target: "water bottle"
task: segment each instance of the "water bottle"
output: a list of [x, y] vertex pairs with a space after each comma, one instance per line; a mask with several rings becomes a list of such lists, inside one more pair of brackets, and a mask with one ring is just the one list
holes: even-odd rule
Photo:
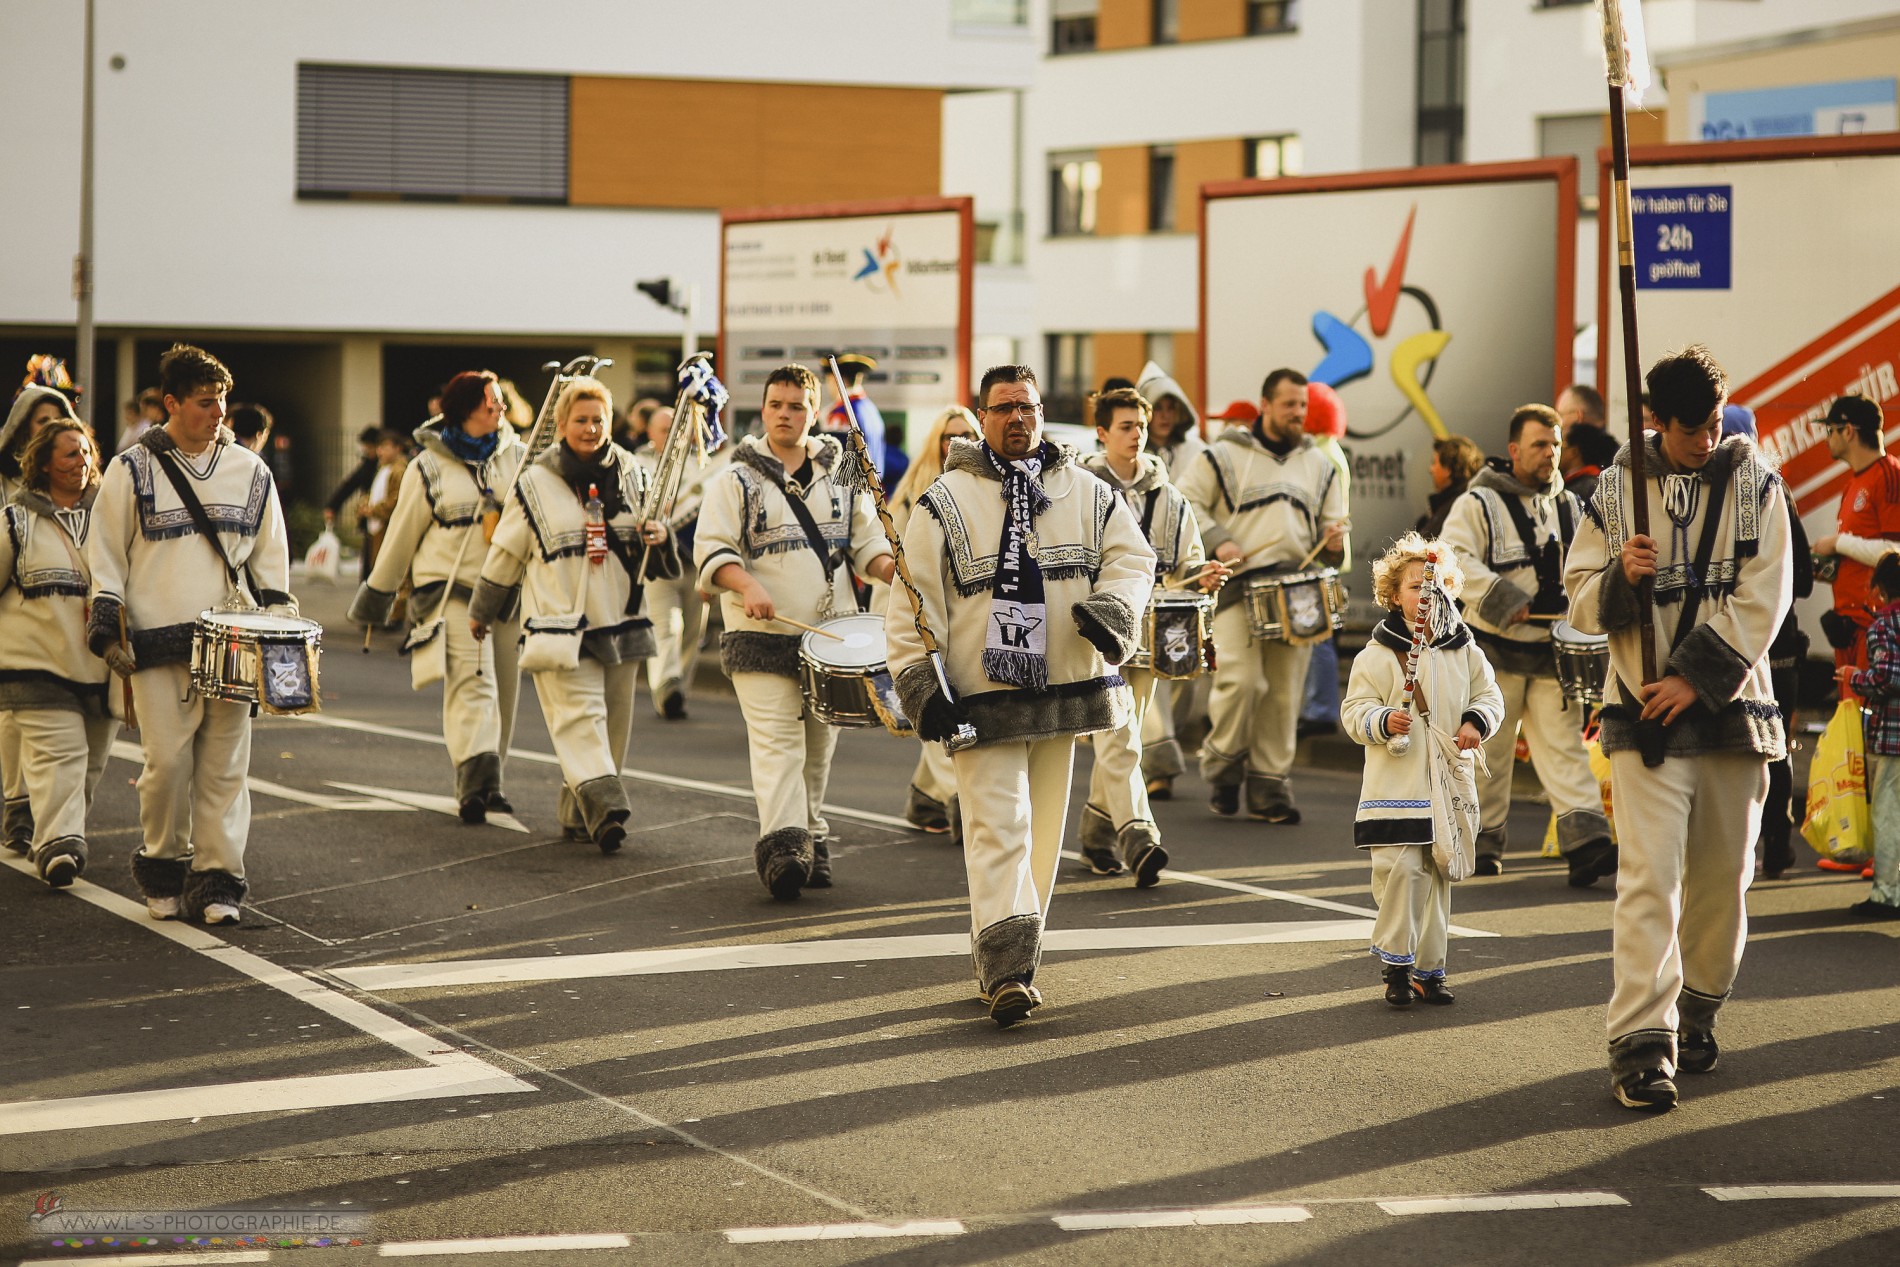
[[590, 484], [588, 488], [588, 498], [585, 504], [585, 546], [587, 561], [596, 566], [602, 565], [609, 551], [604, 510], [596, 485]]

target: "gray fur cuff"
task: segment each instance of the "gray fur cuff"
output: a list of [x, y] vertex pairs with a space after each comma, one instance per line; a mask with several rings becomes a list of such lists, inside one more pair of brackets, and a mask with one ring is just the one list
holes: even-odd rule
[[1640, 617], [1639, 599], [1636, 590], [1630, 585], [1619, 561], [1614, 559], [1605, 567], [1599, 589], [1598, 612], [1599, 627], [1607, 632], [1626, 628], [1637, 623]]
[[505, 621], [519, 599], [520, 586], [504, 586], [483, 578], [477, 582], [469, 601], [469, 619], [485, 625], [493, 625]]
[[1679, 1033], [1706, 1033], [1713, 1032], [1718, 1014], [1727, 996], [1711, 996], [1684, 987], [1678, 996]]
[[799, 636], [775, 634], [746, 630], [730, 630], [722, 633], [720, 643], [721, 667], [728, 677], [744, 672], [766, 673], [795, 679], [799, 677]]
[[979, 987], [985, 994], [991, 993], [1006, 980], [1019, 980], [1026, 984], [1032, 980], [1040, 961], [1042, 930], [1041, 915], [1026, 914], [1009, 917], [985, 928], [973, 938], [973, 961]]
[[1118, 729], [1125, 725], [1132, 710], [1132, 695], [1119, 676], [1059, 685], [1044, 693], [1009, 689], [962, 696], [960, 700], [982, 744], [1007, 741], [1026, 742]]
[[138, 668], [142, 670], [166, 665], [190, 663], [195, 621], [149, 629], [132, 631], [131, 646]]
[[1676, 1067], [1677, 1044], [1675, 1033], [1665, 1030], [1639, 1030], [1611, 1041], [1609, 1045], [1609, 1065], [1612, 1077], [1618, 1079], [1659, 1068], [1673, 1077]]
[[476, 754], [467, 758], [455, 767], [457, 802], [501, 793], [501, 764], [499, 753], [489, 752]]
[[1737, 698], [1752, 667], [1708, 626], [1704, 625], [1691, 631], [1670, 655], [1664, 673], [1678, 673], [1694, 687], [1698, 695], [1711, 710], [1719, 710]]
[[617, 773], [587, 780], [574, 789], [573, 793], [589, 834], [598, 840], [601, 829], [610, 821], [624, 822], [630, 815], [630, 806], [623, 781]]
[[1478, 605], [1476, 614], [1479, 619], [1495, 628], [1502, 629], [1513, 614], [1527, 606], [1534, 596], [1500, 575], [1495, 580]]
[[142, 851], [135, 851], [131, 858], [131, 869], [135, 882], [144, 897], [177, 897], [181, 894], [190, 866], [189, 858], [166, 859], [146, 856]]
[[1079, 631], [1112, 664], [1122, 664], [1137, 647], [1138, 635], [1136, 614], [1127, 602], [1118, 595], [1098, 591], [1074, 604], [1071, 610]]
[[1611, 843], [1610, 821], [1600, 812], [1585, 810], [1575, 810], [1560, 815], [1556, 822], [1557, 840], [1560, 851], [1567, 855], [1580, 848], [1598, 844], [1607, 845]]
[[907, 718], [917, 719], [924, 716], [927, 705], [941, 694], [935, 671], [927, 660], [904, 668], [896, 676], [894, 684]]
[[120, 638], [120, 622], [123, 606], [120, 600], [112, 596], [101, 594], [93, 599], [86, 631], [87, 646], [95, 656], [101, 656], [107, 646], [118, 642]]
[[353, 623], [381, 626], [387, 624], [391, 616], [397, 595], [393, 592], [386, 592], [374, 589], [365, 582], [359, 587], [346, 614], [346, 619]]
[[221, 869], [189, 870], [180, 895], [180, 916], [191, 923], [201, 919], [206, 908], [214, 904], [241, 905], [248, 892], [248, 883], [242, 878]]

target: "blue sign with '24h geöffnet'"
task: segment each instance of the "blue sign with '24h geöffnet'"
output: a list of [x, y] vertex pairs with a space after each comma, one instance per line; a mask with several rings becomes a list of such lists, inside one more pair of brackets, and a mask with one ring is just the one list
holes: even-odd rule
[[1636, 275], [1638, 288], [1727, 290], [1731, 285], [1732, 225], [1733, 207], [1731, 185], [1632, 189], [1631, 194]]

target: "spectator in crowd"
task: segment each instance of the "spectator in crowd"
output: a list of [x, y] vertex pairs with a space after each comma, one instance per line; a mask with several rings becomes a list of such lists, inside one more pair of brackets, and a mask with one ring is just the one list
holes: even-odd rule
[[[358, 433], [359, 462], [330, 494], [323, 506], [324, 528], [334, 530], [340, 509], [354, 497], [359, 497], [367, 493], [380, 465], [377, 451], [382, 435], [382, 428], [368, 425]], [[361, 580], [366, 581], [370, 570], [369, 550], [365, 548], [360, 555]]]
[[406, 465], [405, 448], [398, 436], [392, 431], [378, 431], [375, 451], [377, 466], [368, 489], [359, 503], [359, 518], [363, 525], [365, 536], [365, 555], [372, 567], [394, 510]]
[[1241, 399], [1231, 402], [1220, 411], [1209, 415], [1209, 422], [1221, 422], [1228, 426], [1250, 427], [1261, 416], [1258, 407], [1253, 401]]
[[245, 403], [231, 405], [227, 413], [226, 424], [243, 446], [262, 456], [269, 441], [274, 424], [274, 418], [268, 409], [261, 405]]
[[123, 452], [140, 438], [151, 427], [164, 425], [166, 418], [161, 392], [156, 388], [147, 388], [140, 392], [136, 399], [139, 414], [137, 422], [122, 430], [117, 442], [117, 451]]
[[662, 406], [662, 402], [651, 397], [637, 399], [626, 413], [620, 445], [630, 451], [636, 450], [648, 442], [648, 428], [653, 414]]
[[1601, 471], [1613, 461], [1620, 448], [1619, 440], [1605, 429], [1585, 423], [1575, 423], [1566, 429], [1560, 457], [1560, 469], [1566, 490], [1586, 504], [1594, 493]]
[[1484, 465], [1484, 454], [1475, 442], [1464, 436], [1451, 436], [1434, 442], [1430, 473], [1435, 491], [1428, 498], [1428, 511], [1417, 521], [1416, 528], [1422, 537], [1432, 541], [1440, 536], [1453, 502], [1466, 491], [1469, 481]]
[[1577, 383], [1565, 388], [1558, 397], [1556, 409], [1566, 434], [1573, 425], [1581, 424], [1601, 430], [1607, 427], [1607, 416], [1604, 398], [1595, 388], [1587, 384]]

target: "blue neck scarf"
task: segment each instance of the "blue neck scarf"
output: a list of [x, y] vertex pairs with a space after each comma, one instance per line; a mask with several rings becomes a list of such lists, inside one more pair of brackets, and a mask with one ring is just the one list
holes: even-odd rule
[[498, 446], [500, 438], [500, 428], [479, 437], [471, 436], [458, 425], [444, 425], [439, 435], [442, 441], [459, 460], [474, 464], [485, 462], [492, 456]]

